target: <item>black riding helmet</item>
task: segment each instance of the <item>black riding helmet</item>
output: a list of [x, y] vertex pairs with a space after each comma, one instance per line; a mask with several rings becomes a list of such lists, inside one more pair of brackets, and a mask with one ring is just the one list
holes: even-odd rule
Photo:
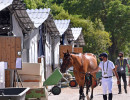
[[108, 54], [106, 53], [102, 53], [102, 56], [107, 58], [108, 56]]
[[100, 57], [102, 57], [102, 52], [99, 56], [100, 61], [104, 60]]
[[108, 55], [107, 53], [102, 53], [99, 55], [99, 59], [102, 61], [103, 60], [102, 57], [106, 57], [107, 59]]

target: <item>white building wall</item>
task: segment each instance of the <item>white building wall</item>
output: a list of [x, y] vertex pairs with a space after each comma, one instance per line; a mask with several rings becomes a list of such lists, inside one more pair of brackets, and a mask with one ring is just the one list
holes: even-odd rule
[[54, 54], [54, 58], [55, 59], [54, 62], [55, 60], [54, 64], [55, 62], [55, 67], [58, 67], [59, 65], [59, 51], [60, 41], [60, 37], [59, 37], [55, 39], [55, 45]]
[[68, 45], [67, 35], [65, 35], [64, 41], [64, 45]]
[[46, 35], [46, 44], [44, 45], [46, 45], [45, 49], [46, 55], [45, 54], [46, 58], [46, 62], [48, 62], [46, 64], [50, 66], [51, 66], [51, 38], [48, 32]]
[[71, 44], [74, 49], [74, 41], [72, 41]]
[[[38, 63], [38, 42], [40, 38], [39, 33], [39, 29], [41, 28], [36, 28], [38, 29], [34, 29], [31, 33], [30, 36], [30, 40], [29, 53], [29, 62], [32, 63]], [[44, 78], [44, 70], [45, 72], [44, 65], [44, 59], [46, 58], [41, 58], [41, 65], [43, 69], [42, 72], [42, 78], [43, 76], [42, 81], [46, 80]]]
[[0, 62], [0, 88], [5, 88], [5, 67], [7, 67], [7, 63], [5, 62]]
[[39, 31], [39, 27], [38, 29], [34, 29], [34, 30], [30, 35], [30, 39], [29, 52], [29, 62], [32, 63], [38, 63], [38, 39]]
[[52, 72], [52, 51], [51, 53], [52, 49], [51, 46], [52, 48], [51, 44], [51, 40], [52, 42], [50, 34], [48, 32], [46, 33], [46, 37], [45, 50], [45, 59], [46, 63], [45, 61], [46, 65], [46, 77], [48, 78]]

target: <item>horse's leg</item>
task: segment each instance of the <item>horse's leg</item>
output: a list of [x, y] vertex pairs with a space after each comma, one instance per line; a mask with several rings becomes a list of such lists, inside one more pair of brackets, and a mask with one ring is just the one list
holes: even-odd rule
[[87, 100], [91, 100], [90, 99], [88, 95], [89, 89], [90, 86], [89, 85], [89, 79], [88, 81], [86, 77], [85, 81], [86, 85], [86, 94]]
[[78, 75], [77, 72], [74, 72], [75, 77], [77, 84], [78, 82], [79, 88], [79, 100], [85, 100], [83, 99], [84, 95], [84, 91], [83, 93], [84, 85], [84, 77], [79, 77], [80, 73]]
[[89, 87], [86, 83], [86, 94], [87, 100], [90, 100], [88, 93], [89, 91]]
[[96, 88], [97, 83], [94, 83], [97, 81], [95, 80], [96, 77], [96, 74], [93, 74], [93, 77], [94, 77], [95, 77], [95, 78], [94, 78], [92, 78], [92, 83], [91, 90], [92, 88], [91, 93], [90, 100], [94, 99], [93, 98], [93, 90], [95, 86]]
[[89, 95], [88, 96], [89, 89], [92, 84], [92, 77], [88, 74], [87, 73], [85, 77], [86, 89], [86, 94], [87, 100], [90, 100]]
[[91, 90], [92, 88], [91, 93], [90, 99], [88, 93], [90, 87], [88, 87], [86, 92], [87, 100], [92, 100], [93, 98], [93, 88], [92, 86]]
[[[80, 97], [79, 95], [79, 100], [84, 100], [85, 96], [84, 95], [84, 82], [85, 84], [84, 76], [82, 77], [77, 77], [79, 78], [75, 77], [77, 82], [79, 85], [79, 91]], [[79, 75], [80, 75], [80, 74], [79, 73]]]
[[93, 99], [93, 87], [92, 87], [90, 99], [91, 100]]
[[84, 96], [85, 98], [83, 90], [84, 89], [83, 86], [80, 86], [79, 94], [80, 94], [79, 100], [83, 100], [82, 99], [84, 100]]

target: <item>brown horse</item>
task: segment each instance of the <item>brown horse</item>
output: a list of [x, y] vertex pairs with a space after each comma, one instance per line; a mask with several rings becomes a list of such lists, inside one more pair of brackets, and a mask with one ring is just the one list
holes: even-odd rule
[[[74, 70], [73, 70], [76, 81], [78, 84], [80, 89], [79, 91], [80, 95], [79, 100], [84, 100], [85, 96], [84, 97], [84, 93], [83, 91], [85, 83], [86, 83], [86, 95], [88, 100], [92, 100], [93, 98], [93, 90], [95, 86], [96, 80], [96, 73], [92, 74], [93, 75], [87, 74], [91, 71], [97, 68], [98, 67], [97, 64], [97, 60], [95, 55], [91, 53], [80, 54], [82, 53], [77, 54], [69, 53], [67, 50], [67, 53], [64, 53], [63, 64], [62, 62], [61, 68], [61, 72], [63, 73], [67, 72], [65, 71], [72, 66], [73, 66]], [[90, 98], [89, 99], [88, 92], [89, 88], [91, 85], [91, 89], [92, 89]], [[90, 76], [89, 79], [90, 77], [90, 81], [88, 80], [88, 76]]]

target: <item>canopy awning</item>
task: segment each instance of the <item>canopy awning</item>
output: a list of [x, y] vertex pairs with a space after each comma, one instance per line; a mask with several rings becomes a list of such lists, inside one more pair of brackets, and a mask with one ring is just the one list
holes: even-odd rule
[[43, 9], [33, 9], [29, 10], [29, 9], [26, 10], [30, 18], [34, 23], [35, 28], [37, 28], [44, 23], [46, 23], [47, 26], [51, 34], [52, 33], [59, 34], [59, 32], [56, 26], [51, 14], [50, 13], [51, 9], [49, 8], [45, 8]]
[[29, 9], [26, 10], [29, 16], [34, 23], [34, 25], [37, 29], [44, 21], [45, 23], [45, 20], [49, 17], [50, 9], [51, 8], [45, 8], [43, 9], [33, 9], [29, 10]]
[[0, 0], [0, 11], [4, 9], [10, 5], [12, 4], [13, 0]]
[[56, 26], [59, 31], [60, 35], [62, 35], [66, 32], [64, 31], [68, 31], [66, 30], [68, 29], [70, 24], [70, 20], [56, 20], [54, 21], [56, 25]]
[[78, 28], [80, 27], [76, 28], [71, 28], [73, 36], [74, 36], [74, 40], [77, 40], [81, 33], [82, 32], [82, 28]]

